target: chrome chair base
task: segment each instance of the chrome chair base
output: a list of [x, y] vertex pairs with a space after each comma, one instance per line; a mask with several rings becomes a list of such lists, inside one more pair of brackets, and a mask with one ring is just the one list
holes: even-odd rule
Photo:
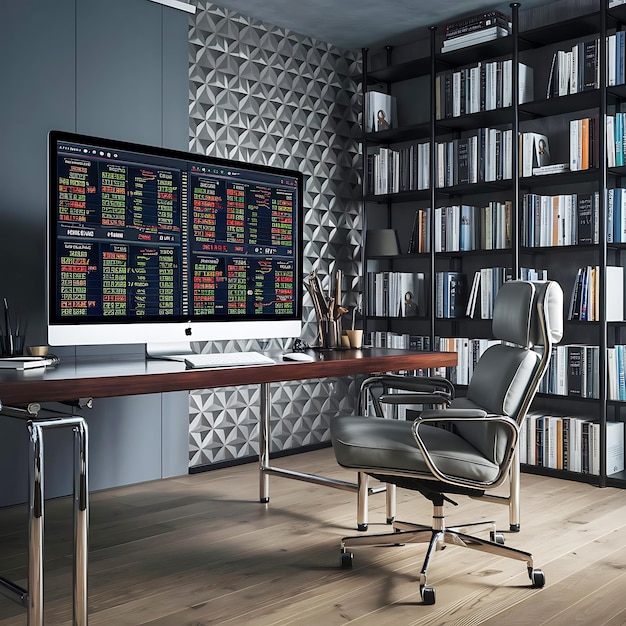
[[[504, 534], [496, 532], [495, 521], [484, 521], [457, 525], [446, 528], [442, 506], [434, 505], [433, 526], [429, 526], [407, 522], [393, 521], [393, 532], [365, 535], [342, 537], [340, 548], [340, 564], [342, 568], [352, 568], [353, 553], [348, 548], [368, 546], [400, 546], [406, 544], [427, 543], [428, 545], [419, 578], [420, 594], [424, 604], [435, 604], [435, 589], [427, 584], [427, 569], [433, 554], [436, 550], [443, 550], [447, 545], [451, 545], [473, 549], [493, 555], [525, 562], [532, 587], [539, 588], [545, 586], [545, 577], [542, 570], [534, 568], [533, 558], [531, 553], [504, 545]], [[490, 539], [484, 539], [464, 531], [471, 528], [474, 532], [482, 528], [489, 531]]]

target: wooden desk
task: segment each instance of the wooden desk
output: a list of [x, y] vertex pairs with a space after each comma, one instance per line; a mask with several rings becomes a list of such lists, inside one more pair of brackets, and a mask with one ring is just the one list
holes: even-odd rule
[[182, 363], [160, 360], [148, 360], [118, 357], [103, 363], [101, 359], [86, 358], [75, 362], [62, 362], [56, 369], [19, 371], [0, 370], [0, 400], [4, 405], [24, 404], [36, 402], [66, 401], [84, 397], [100, 398], [254, 384], [365, 374], [389, 371], [422, 369], [457, 365], [457, 353], [423, 352], [378, 348], [365, 348], [361, 350], [328, 350], [311, 352], [317, 359], [310, 363], [281, 361], [280, 354], [275, 355], [276, 364], [269, 366], [254, 366], [199, 370], [187, 370]]
[[[108, 362], [87, 358], [71, 362], [62, 362], [56, 369], [19, 371], [0, 370], [0, 400], [5, 406], [30, 407], [30, 411], [2, 411], [8, 415], [26, 420], [30, 431], [29, 562], [28, 591], [0, 577], [1, 589], [28, 609], [28, 626], [43, 626], [43, 429], [70, 426], [75, 432], [74, 520], [74, 625], [81, 626], [87, 625], [87, 554], [88, 514], [87, 459], [87, 430], [85, 421], [78, 416], [38, 413], [35, 404], [49, 402], [72, 402], [84, 398], [101, 398], [253, 384], [261, 384], [261, 397], [259, 439], [259, 458], [260, 502], [269, 502], [269, 476], [275, 475], [363, 493], [361, 485], [286, 470], [270, 465], [269, 451], [270, 431], [270, 384], [274, 382], [378, 373], [392, 371], [424, 369], [457, 365], [457, 353], [419, 352], [391, 349], [365, 348], [361, 350], [338, 350], [316, 351], [314, 362], [283, 362], [279, 353], [275, 355], [276, 363], [271, 365], [199, 370], [188, 370], [179, 362], [130, 358], [112, 358]], [[358, 515], [359, 524], [366, 522], [367, 509], [361, 497]]]

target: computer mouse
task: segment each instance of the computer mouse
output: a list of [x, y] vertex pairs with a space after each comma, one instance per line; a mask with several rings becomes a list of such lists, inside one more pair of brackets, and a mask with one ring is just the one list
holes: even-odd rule
[[314, 357], [306, 353], [302, 352], [293, 352], [291, 353], [286, 353], [282, 355], [283, 360], [291, 361], [308, 362], [312, 362], [316, 359]]

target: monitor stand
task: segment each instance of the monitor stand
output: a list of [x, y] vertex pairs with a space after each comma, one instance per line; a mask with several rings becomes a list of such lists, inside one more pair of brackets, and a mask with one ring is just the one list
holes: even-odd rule
[[146, 344], [146, 358], [176, 360], [183, 360], [186, 355], [194, 354], [194, 350], [193, 350], [190, 342], [165, 342], [161, 343], [150, 343]]

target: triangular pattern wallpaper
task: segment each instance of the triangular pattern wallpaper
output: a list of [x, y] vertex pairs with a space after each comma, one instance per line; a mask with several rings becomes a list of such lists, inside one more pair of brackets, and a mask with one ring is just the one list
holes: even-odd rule
[[[207, 3], [199, 2], [196, 14], [190, 17], [190, 151], [299, 170], [305, 174], [304, 272], [317, 269], [326, 288], [330, 277], [340, 268], [345, 276], [343, 286], [349, 307], [356, 305], [360, 271], [361, 218], [359, 165], [360, 161], [361, 60], [358, 51], [343, 51], [326, 44]], [[190, 468], [258, 454], [259, 389], [255, 386], [195, 391], [190, 395]], [[357, 392], [354, 378], [276, 383], [271, 386], [272, 425], [271, 451], [284, 450], [327, 441], [330, 416], [355, 411]], [[315, 342], [316, 326], [312, 304], [306, 296], [302, 338], [309, 343]], [[212, 344], [203, 350], [259, 349], [258, 341]], [[288, 350], [290, 341], [274, 347]]]

